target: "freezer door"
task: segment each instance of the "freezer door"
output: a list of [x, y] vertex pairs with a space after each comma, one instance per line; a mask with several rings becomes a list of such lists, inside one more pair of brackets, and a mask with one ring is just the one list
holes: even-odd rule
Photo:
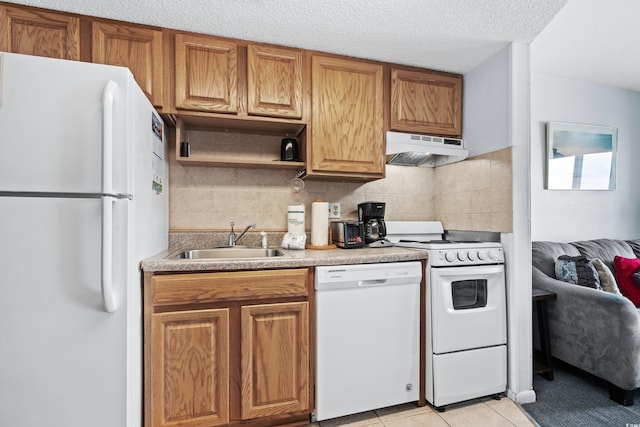
[[132, 231], [135, 242], [133, 253], [132, 265], [137, 266], [140, 260], [156, 254], [168, 247], [168, 205], [169, 179], [168, 153], [165, 137], [165, 125], [143, 92], [135, 83], [131, 81], [129, 97], [131, 102], [130, 133], [129, 138], [131, 155], [128, 159], [130, 168], [128, 174], [130, 178], [126, 192], [134, 195], [131, 203], [132, 215]]
[[115, 81], [118, 86], [114, 107], [114, 190], [121, 193], [126, 185], [127, 118], [129, 114], [128, 98], [129, 72], [126, 68], [7, 53], [0, 53], [0, 127], [2, 131], [0, 165], [0, 191], [78, 192], [91, 193], [101, 192], [102, 170], [102, 122], [103, 118], [102, 93], [108, 81]]
[[127, 332], [126, 259], [122, 220], [127, 208], [126, 202], [115, 204], [114, 218], [116, 240], [114, 245], [125, 258], [114, 256], [115, 268], [113, 276], [118, 285], [115, 290], [119, 309], [111, 314], [105, 311], [100, 288], [100, 224], [102, 203], [100, 199], [77, 199], [13, 198], [0, 198], [0, 224], [0, 269], [1, 273], [0, 326], [0, 426], [122, 427], [126, 425], [127, 383]]

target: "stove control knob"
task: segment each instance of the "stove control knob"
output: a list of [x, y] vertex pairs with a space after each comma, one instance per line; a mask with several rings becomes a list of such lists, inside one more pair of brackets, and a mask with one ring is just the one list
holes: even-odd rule
[[489, 258], [493, 260], [499, 260], [499, 252], [496, 250], [491, 250], [489, 253]]
[[467, 257], [465, 251], [460, 251], [459, 253], [458, 251], [457, 257], [459, 261], [465, 261]]
[[478, 253], [476, 251], [472, 250], [470, 250], [467, 255], [469, 260], [471, 261], [475, 261], [477, 259]]
[[446, 252], [445, 257], [445, 259], [449, 262], [450, 262], [454, 261], [455, 257], [455, 254], [452, 252]]
[[485, 260], [487, 257], [487, 252], [484, 250], [480, 250], [478, 253], [478, 259], [481, 260]]

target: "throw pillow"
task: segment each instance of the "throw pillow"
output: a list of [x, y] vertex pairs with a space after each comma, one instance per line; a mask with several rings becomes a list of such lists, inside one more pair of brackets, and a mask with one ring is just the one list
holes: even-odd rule
[[600, 258], [594, 258], [590, 260], [597, 272], [599, 277], [601, 286], [604, 291], [619, 295], [622, 295], [619, 289], [614, 275], [609, 268]]
[[633, 279], [636, 284], [636, 285], [640, 286], [640, 271], [638, 271], [632, 275]]
[[619, 287], [622, 294], [632, 301], [636, 307], [640, 307], [640, 286], [637, 285], [633, 279], [633, 275], [637, 272], [640, 267], [640, 259], [636, 258], [626, 258], [618, 256], [614, 256], [614, 273]]
[[562, 281], [596, 289], [602, 289], [600, 283], [597, 271], [588, 259], [584, 256], [575, 256], [561, 255], [556, 261], [555, 268], [556, 278]]

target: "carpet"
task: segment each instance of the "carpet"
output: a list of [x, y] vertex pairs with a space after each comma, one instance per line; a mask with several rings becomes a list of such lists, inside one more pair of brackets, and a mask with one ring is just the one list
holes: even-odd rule
[[636, 392], [633, 406], [622, 406], [609, 399], [607, 386], [606, 382], [578, 369], [554, 359], [554, 381], [549, 381], [536, 374], [534, 378], [534, 389], [536, 393], [537, 402], [520, 405], [541, 427], [640, 427], [640, 389]]

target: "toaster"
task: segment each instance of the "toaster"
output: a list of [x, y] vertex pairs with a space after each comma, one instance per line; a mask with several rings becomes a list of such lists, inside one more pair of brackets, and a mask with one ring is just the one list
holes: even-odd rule
[[361, 221], [335, 221], [331, 223], [333, 245], [334, 244], [339, 247], [347, 249], [350, 248], [360, 248], [364, 246], [363, 231], [363, 226]]

